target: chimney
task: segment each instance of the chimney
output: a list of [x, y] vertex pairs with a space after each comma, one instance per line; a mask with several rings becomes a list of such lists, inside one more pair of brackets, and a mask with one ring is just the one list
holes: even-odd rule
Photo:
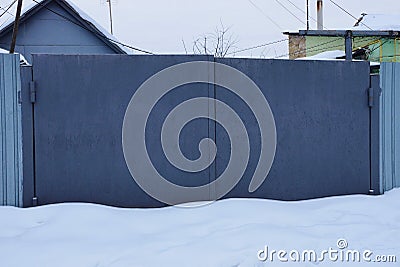
[[317, 30], [322, 30], [324, 29], [323, 16], [323, 0], [317, 0]]

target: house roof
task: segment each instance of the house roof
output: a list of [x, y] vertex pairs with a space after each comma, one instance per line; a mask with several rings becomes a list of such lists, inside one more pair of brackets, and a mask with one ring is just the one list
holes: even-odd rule
[[369, 36], [376, 37], [399, 37], [400, 35], [400, 31], [394, 30], [362, 30], [354, 29], [354, 28], [350, 30], [300, 30], [297, 32], [284, 32], [283, 34], [287, 35], [302, 36], [326, 36], [339, 37], [343, 37], [347, 36], [348, 32], [351, 32], [352, 36], [355, 37], [365, 37]]
[[[348, 30], [352, 31], [353, 36], [363, 37], [368, 36], [391, 37], [400, 37], [400, 15], [373, 14], [365, 14], [365, 16], [359, 20], [358, 26], [354, 26], [348, 29]], [[300, 30], [296, 32], [284, 32], [283, 34], [287, 35], [310, 36], [346, 36], [348, 31], [346, 30]]]
[[[318, 60], [333, 61], [331, 60], [341, 61], [345, 60], [345, 51], [339, 50], [334, 50], [332, 51], [328, 51], [322, 52], [313, 56], [297, 58], [296, 60]], [[380, 66], [380, 62], [370, 62], [370, 66], [373, 67]], [[362, 50], [358, 50], [354, 52], [353, 53], [353, 57], [363, 52]], [[356, 61], [364, 61], [362, 60], [353, 60]]]
[[[116, 52], [122, 54], [126, 54], [130, 53], [129, 49], [125, 48], [124, 46], [120, 45], [118, 40], [105, 29], [101, 26], [93, 19], [73, 3], [69, 0], [38, 0], [30, 5], [29, 5], [22, 10], [20, 21], [22, 22], [26, 21], [30, 17], [50, 3], [52, 2], [56, 2], [66, 10], [70, 14], [81, 23], [84, 28], [90, 32], [94, 34], [100, 39], [108, 46]], [[14, 17], [5, 23], [0, 28], [0, 37], [12, 31], [14, 22]]]

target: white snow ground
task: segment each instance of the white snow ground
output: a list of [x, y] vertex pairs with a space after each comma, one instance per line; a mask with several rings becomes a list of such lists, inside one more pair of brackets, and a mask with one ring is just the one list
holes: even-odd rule
[[[264, 200], [225, 200], [200, 208], [120, 209], [88, 204], [66, 204], [26, 209], [7, 207], [0, 207], [0, 267], [22, 266], [43, 267], [77, 267], [81, 266], [98, 267], [110, 266], [114, 267], [163, 266], [217, 267], [273, 266], [400, 266], [400, 188], [387, 193], [383, 196], [349, 196], [297, 202], [283, 202]], [[397, 255], [397, 263], [385, 263], [303, 262], [299, 263], [272, 261], [260, 262], [257, 258], [257, 252], [268, 245], [269, 249], [303, 250], [310, 249], [321, 251], [330, 247], [337, 249], [336, 243], [341, 237], [347, 240], [349, 249], [370, 250], [376, 255]]]

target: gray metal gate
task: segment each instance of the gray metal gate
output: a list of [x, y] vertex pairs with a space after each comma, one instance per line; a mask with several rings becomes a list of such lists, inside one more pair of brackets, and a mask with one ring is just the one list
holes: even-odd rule
[[[221, 114], [214, 104], [219, 100], [225, 103], [237, 113], [246, 128], [250, 147], [250, 157], [242, 179], [225, 197], [251, 197], [287, 200], [295, 200], [345, 194], [368, 193], [374, 189], [372, 171], [375, 160], [371, 159], [371, 111], [368, 105], [368, 89], [370, 85], [369, 65], [365, 62], [335, 62], [239, 59], [218, 59], [204, 56], [86, 56], [34, 55], [32, 74], [29, 70], [23, 71], [24, 119], [24, 140], [27, 147], [25, 153], [34, 159], [24, 172], [25, 183], [24, 204], [30, 207], [32, 198], [37, 198], [39, 204], [79, 201], [126, 207], [156, 207], [165, 205], [145, 193], [133, 179], [125, 161], [122, 145], [122, 127], [127, 106], [138, 88], [151, 76], [166, 68], [183, 62], [204, 61], [225, 64], [245, 73], [260, 89], [269, 104], [275, 118], [277, 141], [275, 160], [267, 178], [255, 192], [249, 192], [249, 185], [259, 162], [261, 150], [260, 129], [257, 121], [248, 104], [226, 88], [214, 84], [222, 74], [216, 69], [210, 76], [209, 83], [197, 83], [182, 85], [169, 92], [156, 103], [147, 120], [146, 133], [146, 146], [150, 160], [159, 173], [175, 184], [188, 187], [195, 187], [210, 183], [218, 178], [227, 166], [231, 155], [231, 146], [228, 133], [216, 120]], [[200, 157], [199, 142], [205, 138], [213, 139], [217, 147], [217, 157], [208, 168], [195, 172], [180, 170], [170, 163], [163, 150], [160, 138], [163, 124], [169, 114], [181, 103], [196, 97], [212, 99], [199, 108], [204, 112], [209, 112], [211, 119], [202, 118], [190, 121], [181, 131], [178, 142], [183, 155], [192, 161]], [[216, 193], [210, 190], [210, 200]]]

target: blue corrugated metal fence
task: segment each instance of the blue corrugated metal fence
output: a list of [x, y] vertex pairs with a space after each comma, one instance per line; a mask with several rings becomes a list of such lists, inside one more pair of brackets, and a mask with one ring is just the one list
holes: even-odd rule
[[382, 192], [390, 190], [396, 187], [400, 187], [400, 63], [382, 63], [381, 68], [381, 87], [382, 89], [380, 117], [380, 134], [381, 138], [380, 143], [380, 166], [381, 188]]
[[22, 146], [21, 113], [21, 106], [18, 102], [18, 93], [21, 87], [20, 78], [20, 60], [19, 55], [0, 54], [0, 139], [1, 137], [0, 146], [0, 205], [22, 206]]

